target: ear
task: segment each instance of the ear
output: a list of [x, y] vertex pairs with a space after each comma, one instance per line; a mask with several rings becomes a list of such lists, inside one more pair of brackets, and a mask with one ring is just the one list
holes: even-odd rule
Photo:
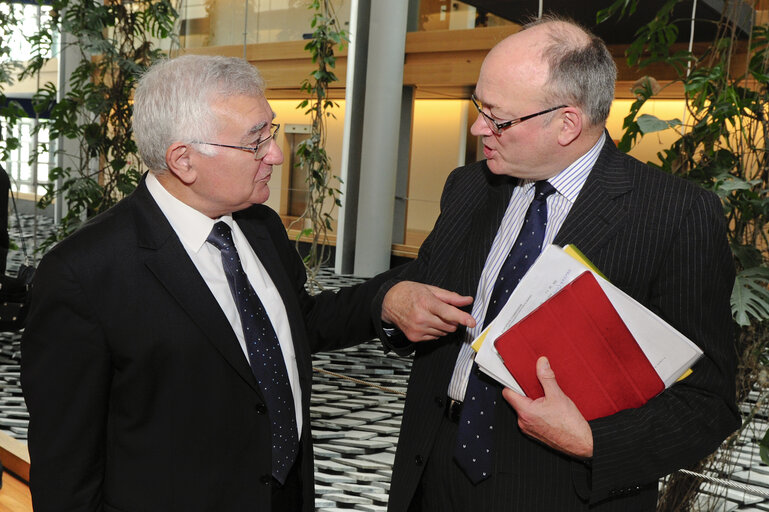
[[165, 157], [167, 166], [170, 172], [186, 185], [192, 184], [196, 179], [196, 171], [192, 165], [190, 159], [192, 149], [190, 145], [180, 142], [175, 142], [168, 147]]
[[562, 109], [560, 118], [561, 124], [558, 136], [558, 141], [560, 145], [567, 146], [579, 137], [583, 129], [583, 112], [578, 108], [569, 106]]

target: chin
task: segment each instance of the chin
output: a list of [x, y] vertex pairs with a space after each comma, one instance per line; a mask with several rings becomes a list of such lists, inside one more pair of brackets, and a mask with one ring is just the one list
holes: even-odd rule
[[269, 199], [270, 193], [269, 187], [265, 186], [259, 190], [255, 190], [251, 197], [251, 204], [261, 204], [265, 202]]
[[505, 167], [501, 167], [496, 161], [491, 160], [487, 160], [487, 166], [492, 173], [496, 175], [502, 175], [513, 176], [513, 171]]

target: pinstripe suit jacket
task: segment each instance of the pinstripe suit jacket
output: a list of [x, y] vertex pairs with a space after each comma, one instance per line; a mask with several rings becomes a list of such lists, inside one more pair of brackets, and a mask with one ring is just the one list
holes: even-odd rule
[[[619, 151], [609, 137], [579, 196], [556, 237], [555, 244], [574, 243], [615, 284], [670, 323], [704, 349], [705, 356], [695, 365], [693, 374], [641, 407], [590, 422], [594, 438], [594, 456], [590, 468], [521, 434], [514, 410], [501, 399], [495, 413], [495, 490], [478, 510], [552, 511], [575, 510], [623, 511], [655, 509], [658, 478], [707, 455], [740, 423], [734, 399], [735, 353], [729, 299], [735, 276], [720, 202], [714, 194], [643, 164]], [[441, 214], [415, 261], [409, 264], [401, 277], [440, 286], [467, 295], [475, 295], [483, 266], [517, 180], [491, 174], [484, 161], [454, 170], [448, 178], [441, 201]], [[393, 348], [399, 353], [416, 350], [392, 478], [389, 511], [406, 511], [416, 489], [443, 412], [446, 392], [464, 332], [460, 331], [438, 341]], [[389, 287], [380, 290], [380, 300]]]

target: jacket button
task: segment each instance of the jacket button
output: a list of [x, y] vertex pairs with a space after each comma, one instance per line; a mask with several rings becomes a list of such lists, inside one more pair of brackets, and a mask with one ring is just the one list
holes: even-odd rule
[[437, 406], [441, 408], [444, 407], [444, 401], [441, 396], [437, 396], [436, 398], [435, 396], [435, 402]]
[[423, 463], [423, 459], [421, 455], [416, 455], [415, 458], [415, 463], [419, 466], [421, 466]]
[[265, 485], [269, 487], [272, 483], [271, 476], [269, 475], [262, 475], [260, 478], [260, 482]]
[[258, 414], [264, 414], [267, 412], [266, 407], [265, 405], [260, 403], [255, 406], [255, 410], [257, 413]]

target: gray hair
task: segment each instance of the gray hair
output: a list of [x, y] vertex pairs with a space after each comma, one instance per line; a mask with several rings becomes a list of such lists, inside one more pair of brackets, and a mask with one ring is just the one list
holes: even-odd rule
[[243, 95], [255, 97], [263, 96], [265, 84], [257, 69], [242, 59], [218, 56], [194, 55], [185, 55], [173, 59], [160, 61], [149, 68], [140, 80], [134, 95], [133, 124], [134, 136], [142, 159], [151, 171], [161, 174], [167, 170], [165, 155], [169, 146], [175, 142], [207, 141], [218, 133], [220, 128], [210, 106], [215, 100], [231, 96]]
[[550, 41], [542, 51], [542, 57], [548, 62], [549, 76], [544, 91], [553, 97], [554, 103], [563, 103], [580, 107], [586, 114], [591, 126], [604, 125], [608, 116], [614, 97], [617, 69], [613, 58], [604, 42], [588, 30], [572, 20], [552, 15], [547, 15], [523, 26], [524, 30], [540, 25], [547, 29]]

